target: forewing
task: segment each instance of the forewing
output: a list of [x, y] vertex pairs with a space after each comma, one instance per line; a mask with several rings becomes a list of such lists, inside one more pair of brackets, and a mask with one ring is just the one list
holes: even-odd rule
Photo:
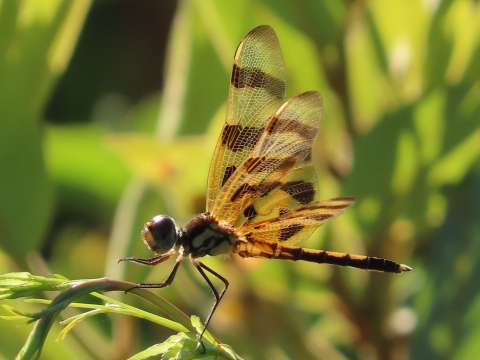
[[320, 94], [316, 92], [306, 92], [290, 99], [286, 102], [271, 116], [254, 148], [247, 157], [225, 183], [212, 208], [211, 214], [216, 218], [238, 228], [249, 222], [254, 222], [254, 214], [263, 212], [265, 216], [270, 217], [279, 216], [272, 209], [278, 210], [283, 206], [289, 210], [304, 206], [317, 198], [317, 181], [310, 160], [311, 150], [316, 136], [320, 128], [322, 109], [322, 99]]
[[313, 231], [319, 226], [343, 213], [346, 208], [354, 204], [354, 198], [348, 197], [344, 197], [314, 202], [304, 207], [289, 212], [281, 216], [256, 223], [247, 225], [236, 230], [238, 234], [244, 236], [247, 241], [252, 240], [274, 242], [291, 245], [299, 245], [310, 236]]
[[233, 66], [229, 89], [226, 119], [213, 156], [209, 172], [207, 191], [207, 211], [214, 214], [214, 203], [218, 202], [218, 198], [225, 195], [225, 191], [221, 190], [228, 180], [237, 170], [257, 144], [263, 132], [266, 122], [282, 103], [285, 96], [285, 88], [286, 78], [283, 58], [278, 39], [273, 29], [269, 26], [264, 25], [255, 28], [248, 33], [239, 44], [234, 57]]

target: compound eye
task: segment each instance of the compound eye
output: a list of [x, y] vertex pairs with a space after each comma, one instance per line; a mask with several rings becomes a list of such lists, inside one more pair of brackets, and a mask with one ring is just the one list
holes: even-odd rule
[[173, 219], [167, 216], [161, 215], [154, 217], [151, 221], [147, 222], [142, 233], [144, 241], [149, 248], [157, 253], [162, 254], [170, 250], [175, 244], [177, 240], [177, 227]]

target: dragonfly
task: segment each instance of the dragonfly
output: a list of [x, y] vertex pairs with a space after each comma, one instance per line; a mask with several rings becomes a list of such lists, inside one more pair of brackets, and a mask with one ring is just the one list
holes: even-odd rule
[[[139, 283], [136, 288], [152, 289], [168, 287], [172, 283], [182, 260], [187, 256], [214, 293], [215, 301], [204, 323], [204, 332], [230, 284], [227, 279], [200, 261], [201, 257], [236, 254], [244, 258], [259, 258], [303, 261], [328, 264], [396, 274], [411, 271], [412, 267], [382, 258], [299, 247], [316, 228], [341, 214], [356, 201], [353, 197], [342, 197], [325, 200], [318, 200], [318, 184], [312, 161], [312, 147], [320, 128], [322, 116], [322, 96], [316, 91], [304, 92], [285, 101], [286, 75], [282, 51], [275, 31], [267, 24], [252, 29], [242, 40], [235, 51], [229, 89], [226, 116], [211, 162], [207, 183], [206, 212], [197, 215], [182, 229], [170, 216], [158, 215], [146, 223], [142, 232], [143, 241], [157, 255], [148, 259], [130, 257], [118, 260], [152, 266], [157, 265], [177, 255], [173, 268], [163, 283]], [[225, 285], [220, 292], [216, 289], [207, 273], [221, 281]]]

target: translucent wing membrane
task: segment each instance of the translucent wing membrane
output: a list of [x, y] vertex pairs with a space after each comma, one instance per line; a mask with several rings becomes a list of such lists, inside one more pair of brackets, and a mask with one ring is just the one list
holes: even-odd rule
[[354, 204], [355, 200], [349, 197], [345, 197], [314, 202], [295, 210], [291, 210], [281, 216], [265, 220], [242, 227], [237, 231], [248, 240], [264, 241], [271, 242], [279, 242], [290, 245], [299, 245], [310, 236], [313, 231], [319, 226], [343, 213], [346, 208]]
[[207, 189], [207, 212], [213, 213], [214, 202], [221, 196], [220, 191], [226, 182], [244, 161], [256, 145], [263, 132], [266, 121], [278, 108], [282, 104], [285, 94], [285, 88], [286, 78], [283, 58], [278, 39], [273, 29], [268, 26], [259, 26], [248, 33], [238, 46], [234, 57], [232, 73], [230, 81], [227, 112], [225, 122], [213, 156], [210, 168]]
[[320, 128], [322, 99], [318, 92], [307, 92], [294, 97], [282, 105], [270, 118], [266, 124], [255, 146], [233, 174], [229, 176], [212, 207], [211, 214], [216, 218], [238, 227], [248, 223], [258, 221], [257, 216], [277, 216], [283, 212], [303, 206], [317, 199], [317, 182], [313, 167], [310, 162], [310, 153], [316, 136]]

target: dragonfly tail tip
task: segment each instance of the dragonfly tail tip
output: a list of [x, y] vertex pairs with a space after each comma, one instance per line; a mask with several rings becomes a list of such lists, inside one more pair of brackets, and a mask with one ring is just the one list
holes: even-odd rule
[[399, 273], [406, 272], [408, 272], [412, 270], [412, 267], [409, 266], [404, 264], [400, 264], [399, 271]]

